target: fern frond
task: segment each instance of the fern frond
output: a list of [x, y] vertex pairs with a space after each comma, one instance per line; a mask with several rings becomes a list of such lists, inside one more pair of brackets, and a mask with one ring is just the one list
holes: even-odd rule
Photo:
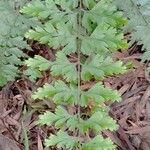
[[[30, 30], [26, 35], [27, 38], [30, 38], [38, 41], [44, 44], [48, 44], [50, 46], [55, 48], [59, 47], [63, 47], [64, 52], [68, 54], [72, 52], [76, 52], [77, 48], [76, 47], [76, 32], [78, 32], [81, 34], [82, 42], [82, 47], [81, 49], [84, 54], [88, 55], [92, 52], [90, 48], [95, 48], [96, 52], [100, 53], [106, 51], [112, 50], [116, 50], [120, 48], [125, 48], [127, 47], [127, 43], [123, 40], [123, 35], [117, 32], [115, 28], [110, 26], [110, 17], [112, 22], [112, 23], [117, 25], [119, 22], [122, 26], [123, 25], [125, 20], [120, 17], [123, 16], [119, 13], [116, 13], [116, 9], [115, 8], [111, 9], [109, 13], [105, 10], [102, 9], [104, 6], [106, 10], [110, 10], [106, 8], [112, 8], [104, 1], [100, 1], [92, 10], [85, 12], [85, 18], [83, 17], [83, 25], [89, 23], [87, 22], [93, 22], [93, 24], [97, 24], [99, 25], [95, 27], [93, 26], [89, 36], [86, 37], [86, 31], [87, 30], [89, 25], [85, 25], [86, 29], [79, 29], [79, 31], [76, 31], [74, 28], [76, 21], [77, 14], [73, 12], [71, 15], [68, 9], [66, 11], [65, 19], [60, 16], [64, 13], [62, 11], [58, 13], [57, 9], [59, 8], [55, 9], [57, 2], [56, 3], [53, 0], [46, 0], [51, 2], [54, 10], [51, 14], [57, 14], [57, 17], [53, 16], [52, 15], [52, 19], [45, 23], [42, 27], [38, 27], [34, 30]], [[36, 4], [35, 7], [31, 3], [29, 6], [22, 8], [22, 12], [32, 15], [28, 11], [32, 10], [34, 11], [33, 7], [36, 8]], [[58, 17], [59, 18], [59, 22], [53, 20], [53, 18], [57, 18]], [[99, 16], [102, 15], [104, 19], [97, 20], [98, 18], [102, 18]], [[66, 8], [68, 3], [63, 3], [66, 4]], [[102, 12], [97, 11], [102, 10]], [[88, 23], [84, 23], [85, 21]], [[51, 8], [51, 6], [48, 7]]]
[[24, 73], [26, 75], [30, 78], [30, 80], [34, 81], [38, 78], [42, 77], [41, 71], [45, 71], [49, 69], [51, 67], [51, 63], [49, 61], [42, 57], [38, 55], [34, 55], [36, 56], [34, 58], [30, 58], [23, 63], [29, 67], [29, 69], [25, 70]]
[[0, 53], [0, 71], [1, 69], [0, 77], [1, 83], [0, 81], [0, 86], [6, 85], [5, 84], [9, 81], [13, 81], [18, 74], [19, 73], [18, 69], [18, 65], [22, 65], [21, 58], [23, 58], [27, 57], [23, 52], [22, 50], [26, 49], [31, 50], [30, 46], [27, 43], [24, 39], [24, 35], [27, 30], [31, 27], [36, 27], [34, 26], [38, 23], [37, 22], [35, 19], [31, 18], [30, 19], [19, 13], [19, 7], [20, 7], [27, 2], [26, 0], [22, 0], [21, 2], [17, 0], [18, 1], [5, 0], [1, 0], [0, 5]]
[[[45, 112], [44, 115], [40, 115], [39, 120], [36, 122], [42, 125], [46, 124], [57, 128], [56, 134], [52, 134], [49, 139], [46, 140], [45, 145], [47, 146], [60, 148], [64, 150], [71, 150], [75, 149], [86, 150], [114, 150], [115, 147], [110, 139], [106, 139], [97, 134], [101, 134], [103, 130], [108, 130], [113, 131], [117, 129], [116, 121], [109, 117], [105, 104], [108, 100], [115, 101], [119, 101], [121, 96], [115, 91], [103, 86], [103, 83], [98, 83], [89, 89], [82, 90], [80, 86], [88, 80], [101, 80], [108, 76], [120, 74], [125, 72], [126, 68], [121, 61], [114, 62], [112, 58], [112, 53], [117, 50], [127, 48], [127, 41], [125, 40], [121, 31], [121, 27], [125, 25], [127, 21], [122, 17], [122, 13], [119, 12], [111, 0], [52, 0], [38, 0], [29, 4], [22, 9], [21, 12], [29, 15], [38, 17], [42, 21], [42, 25], [32, 29], [26, 33], [26, 38], [33, 39], [43, 44], [47, 44], [52, 48], [57, 49], [56, 54], [56, 59], [52, 62], [49, 63], [41, 57], [30, 59], [26, 62], [29, 67], [39, 71], [47, 69], [51, 72], [51, 75], [59, 77], [59, 80], [55, 81], [40, 88], [33, 94], [33, 99], [48, 99], [53, 101], [56, 105], [54, 112]], [[75, 61], [71, 61], [70, 56], [76, 56]], [[93, 135], [88, 137], [87, 134], [92, 131]], [[88, 110], [90, 111], [86, 114], [81, 111]]]
[[142, 45], [142, 50], [145, 51], [145, 52], [142, 57], [142, 61], [149, 61], [150, 59], [150, 42], [149, 44], [150, 36], [150, 27], [149, 29], [150, 23], [150, 14], [149, 16], [150, 11], [149, 9], [150, 5], [150, 1], [144, 0], [146, 1], [141, 0], [137, 1], [138, 0], [128, 0], [124, 1], [120, 0], [116, 0], [116, 4], [118, 5], [118, 8], [124, 11], [124, 15], [129, 18], [129, 23], [125, 28], [125, 32], [131, 32], [131, 42], [129, 43], [134, 44], [132, 43], [137, 42], [138, 45]]

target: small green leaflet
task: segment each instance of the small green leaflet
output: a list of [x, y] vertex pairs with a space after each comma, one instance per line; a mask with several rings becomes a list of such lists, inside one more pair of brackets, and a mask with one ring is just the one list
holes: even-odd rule
[[44, 71], [49, 69], [51, 65], [50, 61], [49, 61], [42, 57], [38, 55], [34, 55], [36, 56], [33, 58], [29, 58], [29, 59], [25, 61], [25, 65], [27, 65], [29, 67], [34, 68], [32, 69], [37, 68], [38, 68], [40, 72], [41, 71]]
[[82, 148], [80, 149], [83, 150], [115, 150], [116, 148], [116, 147], [113, 143], [109, 138], [104, 139], [102, 136], [98, 135], [96, 137], [92, 139], [89, 143], [83, 144]]
[[46, 18], [51, 15], [55, 12], [59, 12], [59, 11], [56, 6], [53, 0], [46, 0], [45, 3], [44, 3], [39, 0], [37, 0], [31, 3], [28, 3], [28, 5], [23, 7], [20, 12], [23, 13], [27, 14], [31, 16], [42, 18]]
[[109, 100], [114, 101], [120, 101], [121, 99], [121, 97], [119, 93], [118, 92], [106, 87], [100, 83], [98, 83], [96, 84], [87, 91], [82, 91], [81, 97], [81, 101], [80, 105], [82, 106], [86, 106], [86, 105], [90, 100], [94, 101], [97, 105], [100, 105]]
[[55, 3], [62, 6], [63, 9], [69, 12], [70, 11], [74, 9], [78, 6], [78, 0], [55, 0]]
[[[76, 52], [76, 35], [72, 33], [74, 31], [73, 26], [68, 23], [69, 24], [65, 24], [63, 21], [58, 23], [54, 26], [52, 22], [53, 21], [48, 21], [48, 22], [43, 25], [44, 26], [39, 26], [34, 29], [36, 30], [29, 30], [26, 34], [26, 38], [33, 39], [38, 41], [43, 44], [48, 44], [49, 46], [57, 49], [58, 48], [63, 47], [63, 52], [66, 52], [64, 53], [69, 54], [73, 52]], [[76, 18], [76, 16], [73, 16], [69, 19], [73, 20], [72, 19]], [[57, 31], [56, 29], [57, 27]]]
[[87, 11], [84, 13], [82, 22], [83, 26], [87, 28], [87, 30], [91, 32], [92, 31], [91, 24], [93, 22], [100, 25], [105, 24], [109, 25], [113, 27], [123, 26], [123, 25], [127, 23], [127, 20], [121, 16], [123, 16], [123, 15], [120, 11], [116, 11], [117, 9], [110, 1], [106, 0], [98, 0], [98, 3], [95, 2], [90, 0], [84, 0], [83, 2], [86, 7], [90, 8], [89, 11]]
[[41, 71], [45, 71], [50, 69], [51, 65], [50, 61], [49, 61], [42, 57], [38, 55], [34, 55], [36, 56], [34, 58], [30, 58], [24, 62], [26, 66], [27, 64], [28, 68], [28, 69], [24, 71], [24, 74], [28, 76], [29, 76], [29, 78], [33, 81], [34, 81], [38, 78], [42, 77]]
[[55, 113], [50, 112], [48, 111], [46, 112], [42, 115], [40, 115], [38, 121], [35, 123], [42, 125], [49, 125], [56, 124], [54, 125], [58, 128], [60, 128], [66, 125], [70, 130], [74, 130], [78, 125], [78, 122], [77, 115], [72, 116], [65, 110], [66, 109], [60, 106], [58, 106], [55, 111]]
[[23, 72], [24, 74], [24, 75], [28, 76], [31, 81], [35, 82], [37, 78], [41, 78], [42, 76], [42, 74], [38, 69], [34, 68], [35, 69], [31, 68], [29, 68]]
[[17, 67], [13, 66], [15, 65], [11, 65], [7, 64], [9, 65], [2, 65], [1, 64], [0, 69], [2, 72], [0, 74], [0, 85], [4, 85], [5, 84], [9, 81], [13, 81], [17, 75], [18, 71], [19, 72]]
[[104, 130], [108, 130], [112, 131], [117, 130], [118, 126], [116, 125], [116, 121], [111, 118], [108, 114], [108, 112], [102, 111], [98, 111], [94, 113], [86, 122], [87, 125], [88, 123], [89, 127], [89, 128], [94, 129], [94, 130], [97, 134], [98, 132]]
[[[71, 1], [73, 0], [47, 0], [43, 1], [37, 0], [35, 1], [30, 3], [26, 6], [23, 7], [21, 11], [23, 13], [27, 14], [31, 16], [38, 17], [41, 19], [45, 19], [49, 17], [50, 17], [55, 20], [58, 19], [56, 20], [60, 19], [61, 20], [64, 15], [72, 12], [70, 11], [72, 10], [78, 6], [78, 2], [77, 0]], [[66, 13], [64, 13], [64, 11], [62, 11], [57, 7], [58, 5], [62, 5], [60, 6], [64, 9]]]
[[126, 68], [121, 61], [113, 62], [112, 58], [108, 57], [104, 58], [104, 56], [100, 56], [99, 54], [96, 55], [89, 58], [91, 59], [87, 59], [85, 63], [82, 67], [81, 76], [83, 81], [84, 79], [85, 81], [89, 80], [94, 77], [98, 80], [100, 80], [105, 79], [103, 78], [111, 75], [115, 75], [124, 73], [126, 70]]
[[56, 60], [53, 64], [51, 70], [52, 72], [51, 73], [55, 76], [57, 76], [62, 75], [66, 81], [72, 81], [76, 82], [77, 80], [77, 74], [76, 65], [72, 63], [70, 63], [68, 59], [64, 53], [62, 52], [58, 52], [56, 55]]
[[48, 98], [49, 100], [50, 98], [53, 99], [54, 102], [58, 104], [61, 103], [77, 104], [77, 88], [74, 84], [70, 84], [70, 86], [66, 85], [63, 81], [59, 80], [57, 81], [52, 84], [45, 84], [43, 88], [39, 88], [37, 92], [34, 93], [33, 98], [35, 99], [39, 98], [40, 99]]
[[124, 38], [123, 35], [124, 34], [118, 34], [116, 29], [112, 27], [110, 27], [110, 25], [104, 24], [99, 24], [91, 34], [90, 36], [83, 37], [82, 40], [82, 44], [81, 49], [82, 53], [87, 55], [91, 55], [91, 53], [93, 53], [92, 47], [93, 48], [95, 49], [94, 53], [96, 54], [100, 54], [108, 52], [113, 52], [121, 48], [127, 48], [128, 46], [127, 42], [125, 40], [121, 40]]
[[[77, 80], [77, 74], [76, 65], [72, 63], [70, 63], [68, 59], [64, 53], [62, 52], [58, 52], [56, 55], [56, 60], [55, 62], [51, 62], [42, 57], [37, 55], [33, 58], [30, 58], [27, 60], [25, 62], [26, 65], [34, 70], [37, 70], [35, 71], [37, 72], [33, 73], [33, 76], [36, 75], [35, 73], [38, 72], [37, 77], [39, 77], [40, 73], [39, 75], [38, 71], [43, 71], [48, 70], [50, 69], [52, 74], [56, 76], [64, 76], [64, 79], [66, 79], [66, 81], [71, 81], [76, 82]], [[31, 72], [33, 72], [32, 70], [27, 70], [26, 73], [27, 74], [31, 75], [31, 78], [32, 76]]]
[[41, 88], [42, 87], [38, 88], [38, 89], [32, 96], [33, 99], [42, 99], [47, 98], [48, 99], [52, 97], [56, 94], [56, 90], [55, 87], [54, 87], [51, 85], [47, 83]]
[[78, 146], [79, 142], [79, 139], [76, 138], [76, 139], [70, 136], [65, 132], [61, 131], [60, 131], [55, 135], [50, 135], [50, 136], [49, 138], [45, 140], [45, 145], [48, 147], [53, 146], [57, 146], [57, 148], [65, 148], [67, 150], [73, 150], [74, 147]]

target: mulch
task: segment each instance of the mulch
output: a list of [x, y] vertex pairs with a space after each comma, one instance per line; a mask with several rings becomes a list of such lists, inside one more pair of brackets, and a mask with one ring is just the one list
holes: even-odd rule
[[[125, 74], [115, 77], [109, 77], [103, 81], [105, 85], [113, 89], [117, 89], [122, 96], [122, 102], [110, 104], [110, 115], [117, 121], [119, 125], [119, 129], [115, 132], [103, 131], [104, 134], [112, 139], [118, 147], [118, 150], [150, 150], [150, 81], [149, 76], [145, 70], [146, 70], [147, 63], [141, 63], [140, 60], [141, 54], [140, 47], [135, 44], [129, 50], [120, 51], [115, 54], [115, 59], [121, 59], [126, 63], [131, 62], [132, 68], [128, 70]], [[49, 133], [52, 133], [56, 130], [52, 127], [42, 126], [42, 127], [34, 125], [34, 121], [38, 118], [39, 112], [45, 109], [53, 109], [54, 106], [48, 101], [45, 100], [40, 102], [33, 101], [30, 97], [35, 88], [40, 86], [51, 79], [49, 74], [45, 73], [43, 78], [39, 79], [35, 84], [32, 83], [27, 79], [23, 77], [19, 79], [12, 83], [9, 83], [0, 91], [0, 140], [3, 136], [3, 140], [8, 141], [8, 138], [11, 139], [10, 144], [11, 145], [15, 143], [19, 149], [25, 149], [22, 143], [28, 145], [29, 143], [30, 150], [51, 150], [48, 148], [44, 148], [42, 144], [43, 139], [46, 138]], [[49, 49], [45, 46], [34, 43], [32, 47], [36, 50], [36, 54], [40, 54], [48, 59], [54, 59], [54, 51]], [[6, 142], [8, 147], [2, 150], [15, 150], [18, 148], [13, 148]], [[0, 148], [4, 143], [0, 141]], [[88, 84], [87, 86], [82, 88], [87, 88]], [[4, 137], [8, 137], [5, 140]], [[89, 86], [92, 84], [90, 82]], [[36, 111], [38, 107], [38, 112]]]

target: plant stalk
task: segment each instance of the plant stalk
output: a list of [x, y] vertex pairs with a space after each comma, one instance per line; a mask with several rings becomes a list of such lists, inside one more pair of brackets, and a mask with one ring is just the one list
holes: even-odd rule
[[[78, 0], [79, 6], [79, 11], [77, 15], [77, 24], [76, 29], [77, 35], [78, 35], [76, 40], [77, 42], [76, 41], [77, 45], [77, 55], [78, 59], [77, 63], [78, 77], [78, 93], [77, 108], [78, 106], [77, 110], [78, 112], [77, 111], [78, 116], [77, 114], [78, 118], [78, 124], [80, 129], [80, 120], [81, 112], [80, 108], [81, 94], [81, 62], [80, 64], [81, 56], [81, 42], [82, 42], [80, 38], [80, 30], [82, 26], [82, 16], [81, 12], [82, 6], [82, 0]], [[78, 138], [80, 139], [81, 137], [80, 132], [78, 129]], [[81, 150], [81, 144], [79, 140], [79, 143], [79, 150]]]

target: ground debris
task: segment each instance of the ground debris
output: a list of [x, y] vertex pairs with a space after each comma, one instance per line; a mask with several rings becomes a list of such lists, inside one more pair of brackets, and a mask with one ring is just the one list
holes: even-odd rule
[[6, 137], [1, 134], [0, 135], [0, 150], [21, 150], [14, 141]]

